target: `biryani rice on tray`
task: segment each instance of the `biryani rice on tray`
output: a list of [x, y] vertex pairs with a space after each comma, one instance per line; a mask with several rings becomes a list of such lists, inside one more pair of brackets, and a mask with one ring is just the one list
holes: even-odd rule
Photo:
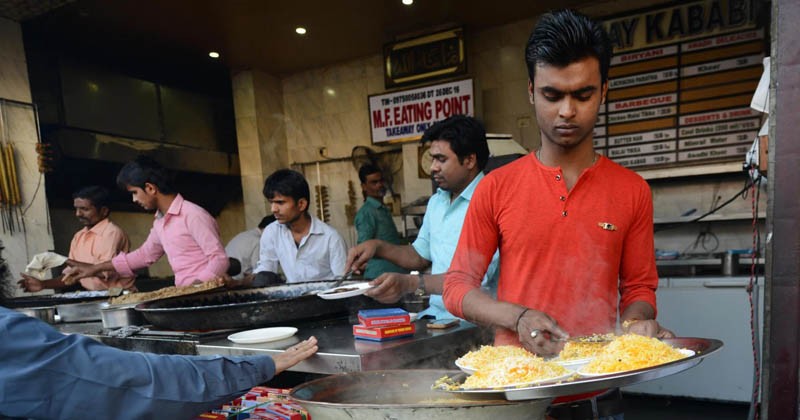
[[590, 374], [606, 374], [636, 370], [659, 365], [682, 359], [688, 356], [677, 349], [655, 338], [647, 337], [634, 334], [626, 334], [616, 338], [604, 348], [601, 352], [580, 371]]
[[536, 356], [523, 348], [509, 345], [499, 346], [494, 346], [484, 345], [477, 350], [468, 352], [463, 356], [456, 360], [457, 363], [475, 370], [479, 369], [497, 361], [498, 360], [510, 357], [524, 357], [535, 358]]

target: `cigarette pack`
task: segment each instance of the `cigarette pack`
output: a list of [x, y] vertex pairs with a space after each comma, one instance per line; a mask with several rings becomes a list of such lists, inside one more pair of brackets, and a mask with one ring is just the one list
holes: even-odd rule
[[407, 311], [400, 308], [386, 308], [382, 309], [378, 309], [360, 310], [358, 313], [358, 319], [361, 324], [367, 327], [380, 327], [394, 325], [404, 325], [410, 323], [410, 317]]
[[363, 325], [353, 325], [353, 333], [355, 338], [376, 341], [381, 341], [411, 336], [413, 336], [415, 332], [415, 324], [408, 324], [406, 325], [395, 325], [371, 328]]

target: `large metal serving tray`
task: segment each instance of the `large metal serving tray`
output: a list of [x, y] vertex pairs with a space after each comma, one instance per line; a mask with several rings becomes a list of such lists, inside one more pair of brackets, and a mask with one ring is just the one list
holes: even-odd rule
[[[681, 372], [697, 365], [705, 358], [721, 349], [723, 345], [721, 340], [702, 338], [675, 338], [662, 340], [674, 347], [690, 349], [696, 352], [693, 356], [658, 366], [621, 373], [592, 377], [582, 377], [575, 380], [523, 387], [510, 388], [473, 389], [441, 390], [447, 392], [459, 394], [465, 397], [494, 395], [509, 400], [519, 400], [536, 399], [581, 394], [605, 389], [621, 387], [660, 378]], [[467, 375], [462, 372], [449, 376], [457, 383], [463, 383]]]

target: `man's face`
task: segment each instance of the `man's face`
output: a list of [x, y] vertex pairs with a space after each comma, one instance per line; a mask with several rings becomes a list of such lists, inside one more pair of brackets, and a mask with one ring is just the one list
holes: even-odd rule
[[372, 197], [380, 201], [381, 201], [386, 192], [382, 175], [380, 172], [377, 172], [366, 176], [365, 182], [361, 184], [362, 190], [367, 197]]
[[149, 186], [149, 184], [145, 184], [145, 188], [143, 189], [139, 187], [127, 185], [126, 187], [127, 191], [131, 194], [133, 201], [148, 211], [156, 209], [157, 205], [156, 201], [157, 201], [152, 187]]
[[454, 192], [461, 192], [471, 181], [470, 172], [475, 163], [474, 155], [465, 158], [464, 162], [460, 162], [458, 156], [452, 150], [448, 141], [444, 140], [433, 140], [431, 144], [429, 151], [432, 158], [431, 169], [431, 175], [438, 186], [444, 190]]
[[275, 217], [278, 223], [291, 225], [290, 224], [301, 218], [307, 207], [307, 201], [302, 198], [297, 201], [291, 197], [285, 196], [278, 193], [275, 193], [273, 197], [268, 200], [270, 204], [272, 213]]
[[592, 135], [599, 108], [605, 98], [607, 84], [601, 84], [599, 61], [593, 57], [588, 57], [570, 64], [563, 68], [547, 65], [537, 65], [533, 83], [529, 83], [529, 92], [532, 96], [537, 121], [543, 137], [542, 142], [546, 141], [565, 148], [573, 148], [585, 141], [592, 141]]
[[105, 207], [98, 209], [90, 200], [83, 198], [75, 198], [73, 201], [75, 211], [75, 215], [80, 223], [88, 228], [92, 227], [107, 217], [108, 213], [108, 209]]

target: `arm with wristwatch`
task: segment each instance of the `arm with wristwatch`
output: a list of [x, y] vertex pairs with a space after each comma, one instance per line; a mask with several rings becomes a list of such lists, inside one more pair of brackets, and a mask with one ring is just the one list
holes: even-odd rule
[[370, 282], [374, 287], [368, 290], [365, 294], [383, 303], [394, 303], [400, 300], [404, 295], [412, 293], [420, 294], [441, 294], [443, 290], [444, 274], [433, 275], [420, 272], [431, 266], [430, 261], [420, 256], [412, 245], [396, 245], [380, 240], [367, 240], [349, 250], [345, 267], [357, 273], [361, 273], [370, 259], [374, 257], [382, 258], [408, 270], [419, 270], [420, 274], [384, 273]]

